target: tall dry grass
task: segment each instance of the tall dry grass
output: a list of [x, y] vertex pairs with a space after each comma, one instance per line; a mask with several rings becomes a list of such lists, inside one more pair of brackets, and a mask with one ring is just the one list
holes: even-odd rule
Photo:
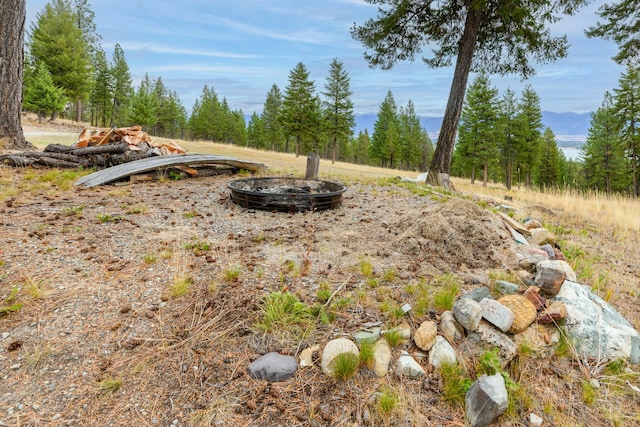
[[609, 195], [596, 191], [579, 191], [572, 189], [549, 189], [542, 191], [533, 189], [515, 188], [508, 190], [503, 186], [495, 185], [484, 187], [480, 184], [470, 184], [468, 180], [454, 179], [454, 184], [457, 190], [467, 193], [480, 194], [502, 199], [506, 196], [510, 196], [514, 201], [530, 205], [538, 205], [553, 210], [558, 210], [570, 217], [577, 222], [584, 222], [598, 227], [611, 228], [624, 232], [640, 232], [640, 199], [634, 199], [619, 195]]

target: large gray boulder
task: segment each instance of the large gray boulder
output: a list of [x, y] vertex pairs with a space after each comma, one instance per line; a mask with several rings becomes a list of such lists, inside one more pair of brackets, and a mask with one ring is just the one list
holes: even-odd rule
[[566, 324], [566, 331], [574, 346], [579, 357], [597, 359], [601, 360], [606, 359], [612, 360], [621, 358], [626, 359], [635, 364], [640, 362], [640, 335], [623, 316], [601, 298], [591, 292], [589, 287], [573, 282], [565, 281], [555, 299], [564, 302], [567, 311]]

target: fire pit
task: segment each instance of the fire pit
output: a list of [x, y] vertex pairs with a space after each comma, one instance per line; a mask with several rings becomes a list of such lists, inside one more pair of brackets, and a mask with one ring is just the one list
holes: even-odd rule
[[231, 191], [231, 199], [236, 203], [246, 208], [264, 210], [292, 212], [333, 209], [339, 207], [341, 203], [342, 195], [347, 189], [343, 185], [327, 181], [296, 178], [270, 177], [266, 178], [252, 178], [230, 181], [227, 186]]

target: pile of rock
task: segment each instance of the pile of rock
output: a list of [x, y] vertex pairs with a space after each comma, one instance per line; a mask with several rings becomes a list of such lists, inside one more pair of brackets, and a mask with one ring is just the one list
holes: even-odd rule
[[[478, 357], [486, 351], [496, 351], [504, 369], [516, 355], [519, 344], [525, 343], [539, 357], [548, 357], [553, 353], [562, 333], [566, 333], [576, 357], [583, 359], [613, 360], [625, 359], [637, 364], [640, 360], [640, 335], [619, 313], [585, 286], [578, 284], [576, 275], [556, 245], [556, 237], [536, 221], [530, 221], [520, 224], [507, 215], [499, 213], [515, 240], [521, 244], [518, 252], [520, 269], [519, 277], [523, 285], [497, 280], [492, 289], [482, 285], [457, 298], [451, 310], [443, 312], [434, 320], [426, 320], [413, 332], [408, 322], [390, 330], [374, 327], [353, 332], [352, 339], [340, 338], [327, 343], [321, 353], [321, 368], [326, 375], [334, 376], [335, 360], [347, 354], [359, 357], [358, 343], [367, 342], [374, 343], [374, 363], [372, 369], [377, 376], [382, 377], [388, 374], [393, 362], [393, 352], [384, 336], [392, 332], [412, 341], [418, 349], [411, 354], [405, 351], [395, 359], [395, 371], [397, 375], [415, 378], [426, 375], [425, 362], [437, 370], [445, 363], [463, 362], [463, 357]], [[508, 398], [503, 376], [497, 375], [480, 377], [469, 390], [466, 397], [466, 410], [469, 426], [487, 426], [506, 410]], [[293, 375], [298, 367], [293, 357], [276, 355], [272, 353], [257, 360], [249, 366], [250, 376], [278, 382]], [[303, 351], [299, 358], [299, 368], [313, 366], [313, 354], [321, 351], [318, 345]], [[542, 419], [535, 414], [530, 414], [529, 425], [541, 425]], [[558, 327], [559, 322], [564, 325], [561, 331]], [[288, 370], [286, 374], [281, 373], [286, 366]]]

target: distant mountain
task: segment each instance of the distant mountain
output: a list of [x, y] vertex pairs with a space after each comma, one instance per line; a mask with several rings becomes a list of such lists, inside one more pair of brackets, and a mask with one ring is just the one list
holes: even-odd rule
[[[591, 113], [578, 113], [570, 112], [562, 113], [542, 111], [542, 122], [545, 127], [550, 127], [556, 136], [556, 139], [559, 146], [566, 146], [579, 147], [585, 142], [587, 133], [590, 126]], [[443, 118], [441, 117], [436, 117], [418, 116], [422, 125], [427, 131], [431, 139], [435, 142], [439, 133]], [[367, 129], [370, 135], [373, 133], [374, 125], [377, 119], [377, 114], [371, 113], [366, 114], [360, 114], [355, 116], [356, 125], [355, 130], [356, 135], [360, 131]]]

